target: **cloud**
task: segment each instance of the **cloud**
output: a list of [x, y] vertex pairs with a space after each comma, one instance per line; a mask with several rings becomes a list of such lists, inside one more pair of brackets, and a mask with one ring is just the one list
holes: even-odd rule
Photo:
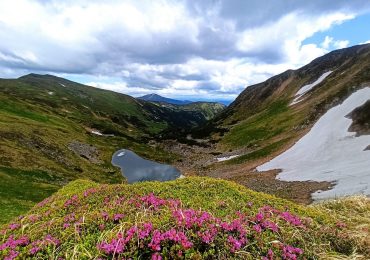
[[320, 44], [303, 44], [303, 41], [317, 32], [324, 31], [353, 17], [367, 11], [366, 1], [357, 0], [351, 1], [280, 1], [273, 5], [267, 5], [259, 1], [230, 0], [178, 1], [163, 0], [153, 1], [144, 0], [106, 1], [68, 0], [64, 1], [2, 0], [0, 5], [0, 60], [1, 76], [7, 77], [20, 75], [29, 72], [51, 73], [67, 75], [87, 75], [99, 80], [100, 76], [117, 79], [109, 82], [83, 81], [96, 86], [130, 94], [137, 94], [154, 92], [171, 96], [182, 95], [199, 97], [198, 95], [235, 97], [245, 86], [256, 83], [287, 69], [299, 67], [334, 48], [340, 48], [350, 45], [347, 40], [335, 40], [329, 36]]
[[321, 47], [325, 49], [334, 48], [336, 49], [345, 48], [349, 46], [349, 41], [347, 40], [334, 40], [333, 37], [326, 36], [324, 40], [321, 44]]

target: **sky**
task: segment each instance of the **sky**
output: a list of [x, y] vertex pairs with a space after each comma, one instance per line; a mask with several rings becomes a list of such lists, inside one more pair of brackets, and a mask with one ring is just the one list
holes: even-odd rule
[[118, 1], [110, 0], [101, 1], [93, 0], [0, 0], [0, 78], [15, 78], [29, 73], [52, 74], [85, 84], [134, 96], [154, 93], [173, 98], [192, 100], [232, 100], [249, 85], [258, 83], [286, 70], [299, 68], [312, 60], [333, 50], [370, 42], [370, 2], [366, 0], [277, 0], [268, 2], [257, 0], [122, 0]]

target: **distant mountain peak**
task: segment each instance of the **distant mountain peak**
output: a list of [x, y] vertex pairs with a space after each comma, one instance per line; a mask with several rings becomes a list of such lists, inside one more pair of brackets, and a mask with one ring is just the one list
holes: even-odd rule
[[192, 101], [184, 100], [179, 100], [167, 98], [154, 93], [150, 93], [152, 94], [143, 95], [145, 96], [138, 97], [138, 99], [147, 101], [156, 102], [163, 102], [171, 104], [180, 105], [184, 105], [188, 104], [193, 103]]

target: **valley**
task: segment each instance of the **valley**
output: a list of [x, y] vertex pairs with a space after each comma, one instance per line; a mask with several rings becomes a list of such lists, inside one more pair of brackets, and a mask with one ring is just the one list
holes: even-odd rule
[[[155, 255], [157, 249], [145, 237], [142, 229], [155, 226], [160, 229], [147, 229], [145, 234], [153, 239], [158, 235], [181, 234], [188, 242], [181, 250], [191, 250], [201, 257], [220, 255], [239, 259], [224, 241], [224, 236], [229, 236], [228, 242], [248, 246], [243, 237], [232, 241], [233, 230], [228, 227], [239, 222], [238, 232], [249, 232], [249, 241], [264, 241], [247, 256], [266, 255], [270, 240], [259, 236], [263, 234], [284, 240], [283, 249], [274, 249], [274, 254], [283, 255], [289, 244], [297, 245], [295, 257], [327, 254], [348, 255], [357, 250], [368, 257], [368, 196], [369, 171], [370, 167], [368, 106], [370, 98], [370, 44], [332, 52], [295, 71], [288, 71], [244, 90], [236, 100], [227, 107], [217, 103], [197, 102], [179, 105], [162, 102], [140, 100], [126, 95], [87, 86], [54, 76], [31, 74], [15, 79], [0, 79], [0, 224], [5, 224], [0, 231], [4, 236], [0, 257], [12, 254], [13, 233], [20, 238], [21, 230], [27, 230], [27, 235], [16, 240], [18, 252], [24, 257], [37, 256], [43, 258], [62, 255], [68, 258], [90, 258], [94, 255], [113, 257], [118, 252], [121, 256], [133, 254], [125, 249], [111, 250], [111, 246], [119, 246], [120, 236], [114, 231], [115, 225], [124, 226], [142, 219], [125, 233], [129, 249], [142, 256]], [[181, 220], [169, 220], [175, 216], [180, 204], [184, 215], [191, 214], [194, 219], [207, 218], [210, 223], [201, 227], [206, 229], [223, 220], [222, 229], [210, 229], [218, 246], [204, 247], [198, 236], [205, 237], [188, 225], [184, 236]], [[145, 244], [147, 249], [143, 250], [130, 242], [129, 230], [138, 230], [140, 243]], [[307, 219], [308, 231], [302, 232], [301, 225], [293, 226], [280, 221], [289, 215], [288, 223], [302, 223], [300, 219]], [[353, 194], [364, 195], [317, 204], [318, 200]], [[101, 232], [109, 232], [110, 239], [101, 241]], [[316, 241], [329, 246], [317, 251]], [[161, 253], [172, 257], [171, 246]], [[332, 238], [333, 229], [338, 230], [338, 224], [343, 230]], [[303, 237], [298, 241], [291, 236], [290, 231]], [[256, 224], [262, 216], [267, 216], [262, 224]], [[353, 209], [361, 218], [352, 218]], [[166, 182], [140, 182], [144, 180], [158, 180]], [[76, 231], [83, 240], [73, 238]], [[276, 218], [270, 218], [270, 212], [277, 214]], [[238, 210], [236, 215], [226, 208]], [[278, 230], [284, 230], [282, 235], [276, 236]], [[65, 245], [75, 244], [73, 250]], [[192, 207], [207, 211], [194, 211]], [[51, 235], [44, 232], [46, 226]], [[164, 227], [173, 227], [165, 232]]]
[[[87, 179], [101, 183], [121, 183], [125, 181], [118, 169], [110, 164], [113, 153], [122, 148], [130, 149], [144, 158], [174, 165], [186, 176], [204, 176], [232, 180], [252, 189], [272, 194], [302, 203], [312, 203], [311, 193], [333, 189], [336, 178], [312, 180], [290, 179], [280, 179], [280, 167], [262, 168], [264, 173], [256, 171], [257, 167], [267, 162], [288, 149], [305, 136], [326, 111], [344, 101], [350, 94], [370, 83], [370, 76], [367, 72], [370, 68], [370, 45], [363, 45], [332, 52], [295, 71], [287, 71], [262, 83], [246, 88], [236, 100], [227, 108], [216, 103], [198, 102], [178, 105], [155, 101], [138, 100], [128, 96], [83, 85], [56, 76], [31, 74], [14, 80], [0, 80], [0, 110], [1, 126], [0, 131], [1, 151], [0, 161], [4, 187], [10, 187], [17, 195], [4, 193], [0, 199], [4, 223], [13, 216], [18, 215], [74, 179]], [[368, 129], [367, 102], [352, 112], [353, 123], [351, 128], [360, 134], [366, 134]], [[363, 167], [367, 167], [367, 154], [363, 153], [365, 159]], [[20, 195], [26, 189], [31, 195]]]

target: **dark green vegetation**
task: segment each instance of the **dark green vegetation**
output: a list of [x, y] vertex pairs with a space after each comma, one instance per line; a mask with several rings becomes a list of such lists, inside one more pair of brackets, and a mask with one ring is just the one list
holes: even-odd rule
[[[209, 115], [208, 105], [204, 110], [205, 116], [200, 117], [202, 106], [194, 109], [167, 108], [149, 102], [139, 101], [129, 96], [86, 86], [54, 76], [31, 74], [18, 79], [0, 80], [0, 167], [1, 185], [7, 189], [1, 189], [0, 208], [0, 223], [8, 221], [10, 217], [22, 212], [36, 202], [48, 196], [54, 191], [68, 182], [77, 178], [83, 178], [105, 183], [119, 183], [124, 181], [118, 169], [111, 166], [111, 156], [117, 149], [124, 148], [131, 149], [143, 157], [167, 163], [174, 161], [178, 158], [154, 146], [148, 145], [148, 141], [155, 139], [174, 128], [178, 129], [192, 127], [205, 120]], [[92, 148], [97, 150], [96, 160], [89, 160], [85, 155], [84, 151], [71, 151], [71, 145], [74, 141], [85, 145], [84, 150]], [[93, 134], [93, 130], [102, 133], [102, 135]], [[44, 179], [48, 176], [55, 176], [51, 179]], [[40, 175], [36, 179], [35, 172]]]
[[[365, 44], [335, 51], [316, 59], [307, 65], [297, 70], [289, 70], [266, 81], [246, 88], [230, 106], [208, 123], [195, 131], [193, 136], [211, 138], [213, 142], [218, 143], [218, 151], [228, 151], [248, 148], [249, 153], [234, 160], [230, 160], [229, 164], [234, 163], [252, 162], [261, 158], [268, 158], [277, 154], [284, 150], [289, 144], [298, 139], [309, 130], [316, 121], [330, 108], [341, 102], [357, 89], [364, 87], [370, 83], [370, 44]], [[303, 96], [302, 101], [294, 105], [290, 105], [299, 89], [303, 86], [317, 80], [321, 75], [329, 70], [333, 71], [325, 80]], [[354, 115], [362, 129], [368, 129], [369, 119], [368, 114], [369, 108], [367, 103], [362, 109], [358, 116]]]
[[60, 180], [58, 176], [53, 176], [46, 172], [40, 171], [35, 171], [17, 170], [13, 168], [0, 167], [0, 202], [1, 208], [0, 212], [1, 216], [1, 223], [8, 221], [15, 216], [22, 214], [33, 206], [59, 189], [62, 186], [57, 184]]
[[41, 258], [90, 259], [96, 257], [109, 258], [159, 259], [199, 259], [203, 258], [242, 259], [260, 259], [265, 256], [269, 259], [312, 259], [333, 257], [360, 256], [369, 257], [368, 245], [366, 241], [366, 233], [357, 231], [359, 227], [350, 222], [355, 215], [361, 219], [360, 223], [362, 228], [368, 227], [369, 202], [367, 198], [348, 199], [310, 207], [300, 206], [291, 202], [268, 195], [252, 191], [235, 183], [207, 178], [187, 178], [164, 183], [150, 182], [128, 185], [99, 185], [93, 182], [80, 180], [70, 183], [55, 194], [37, 205], [27, 215], [1, 227], [0, 256], [17, 255], [21, 258]]

